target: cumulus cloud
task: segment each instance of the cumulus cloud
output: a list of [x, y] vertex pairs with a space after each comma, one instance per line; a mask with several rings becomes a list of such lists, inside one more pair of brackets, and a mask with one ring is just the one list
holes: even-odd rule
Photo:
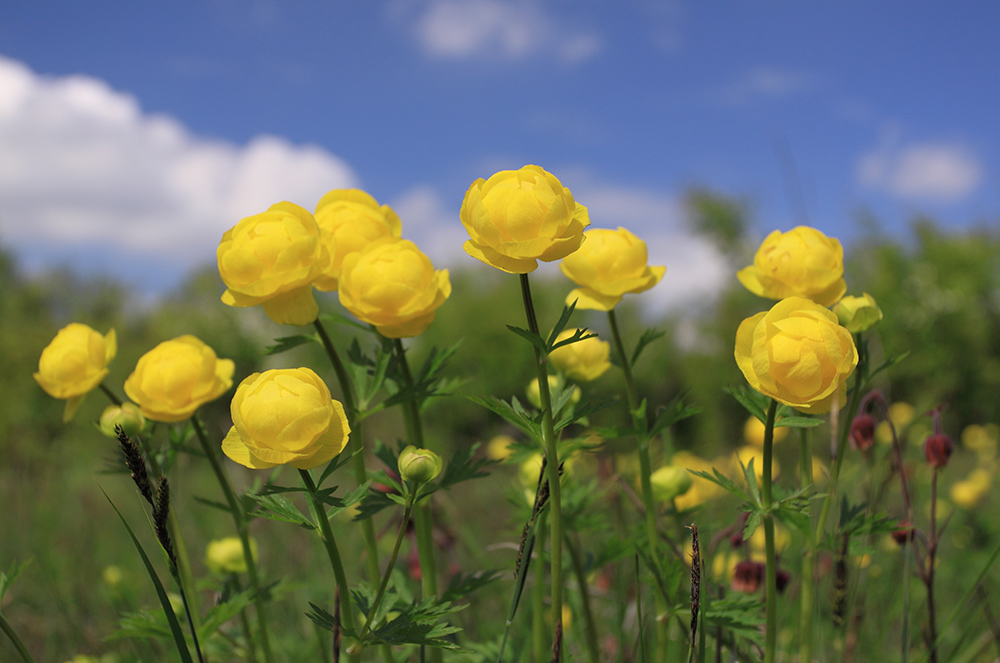
[[[666, 276], [657, 286], [642, 295], [641, 301], [650, 311], [658, 313], [681, 306], [709, 300], [732, 279], [732, 268], [711, 243], [692, 234], [687, 227], [682, 204], [669, 194], [593, 181], [585, 175], [577, 178], [565, 177], [563, 182], [575, 181], [574, 196], [588, 207], [593, 227], [613, 228], [623, 226], [640, 236], [647, 243], [650, 264], [667, 266]], [[476, 263], [461, 248], [468, 236], [458, 218], [460, 202], [448, 205], [432, 187], [419, 185], [390, 203], [403, 221], [403, 237], [415, 240], [439, 267], [463, 267]], [[539, 264], [539, 275], [563, 278], [553, 265]]]
[[289, 199], [309, 207], [330, 188], [354, 186], [358, 178], [344, 161], [318, 146], [296, 145], [275, 136], [258, 136], [245, 145], [195, 136], [174, 118], [145, 113], [132, 96], [110, 88], [104, 81], [85, 76], [50, 77], [38, 75], [19, 62], [0, 57], [0, 241], [19, 249], [44, 247], [50, 255], [72, 260], [74, 252], [93, 251], [95, 246], [173, 267], [176, 272], [214, 259], [214, 250], [223, 232], [243, 217], [263, 210], [276, 201]]
[[574, 63], [592, 58], [603, 49], [603, 40], [597, 32], [574, 29], [557, 22], [542, 6], [538, 0], [430, 0], [418, 3], [418, 9], [406, 18], [412, 23], [414, 36], [422, 50], [431, 57], [442, 59], [489, 58], [520, 59], [538, 54], [551, 56], [563, 62]]
[[878, 148], [862, 156], [858, 162], [857, 175], [860, 182], [865, 186], [886, 191], [900, 198], [946, 201], [958, 200], [973, 192], [982, 181], [982, 167], [976, 155], [964, 145], [954, 142], [929, 142], [900, 146], [890, 139]]

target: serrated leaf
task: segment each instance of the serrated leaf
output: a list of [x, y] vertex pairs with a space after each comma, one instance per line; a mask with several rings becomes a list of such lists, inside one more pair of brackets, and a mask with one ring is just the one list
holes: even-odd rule
[[753, 416], [763, 423], [766, 421], [766, 416], [765, 407], [760, 401], [761, 396], [745, 385], [728, 385], [726, 391], [731, 395]]
[[218, 603], [211, 607], [204, 617], [198, 631], [200, 640], [206, 640], [224, 624], [235, 617], [251, 604], [254, 592], [251, 588], [226, 597], [226, 601]]
[[630, 365], [634, 367], [637, 363], [638, 359], [642, 352], [649, 344], [665, 335], [665, 332], [660, 330], [650, 328], [652, 329], [646, 329], [638, 341], [631, 357]]
[[783, 418], [776, 418], [774, 425], [775, 428], [785, 427], [796, 428], [810, 428], [818, 426], [824, 423], [823, 419], [808, 417], [785, 417]]
[[[549, 353], [557, 347], [581, 340], [578, 338], [571, 340], [567, 340], [556, 344], [555, 340], [562, 331], [564, 331], [576, 307], [577, 302], [575, 300], [568, 305], [564, 306], [559, 318], [550, 333], [545, 344], [545, 352]], [[581, 330], [585, 333], [587, 330]]]
[[743, 540], [748, 541], [753, 535], [762, 522], [762, 516], [761, 512], [755, 510], [748, 513], [748, 516], [743, 531]]
[[701, 406], [687, 405], [683, 402], [688, 392], [684, 392], [675, 397], [669, 404], [658, 412], [657, 417], [650, 430], [649, 434], [651, 437], [657, 435], [662, 431], [678, 422], [698, 414], [702, 411]]
[[432, 598], [419, 602], [415, 602], [403, 609], [397, 617], [373, 630], [372, 634], [374, 642], [397, 646], [407, 644], [430, 646], [457, 651], [463, 651], [459, 646], [443, 637], [459, 632], [460, 628], [439, 622], [442, 616], [461, 610], [463, 606], [455, 606], [447, 602], [438, 602]]
[[0, 572], [0, 598], [1, 600], [16, 579], [31, 562], [31, 558], [21, 563], [13, 562], [10, 568], [7, 572]]
[[[557, 434], [566, 427], [594, 413], [617, 403], [619, 399], [615, 398], [610, 398], [595, 404], [585, 403], [581, 404], [554, 424], [554, 429]], [[633, 429], [610, 429], [604, 428], [603, 431], [612, 430], [624, 430], [631, 434], [635, 433]], [[621, 437], [618, 435], [614, 435], [609, 437], [612, 438]], [[605, 436], [601, 433], [599, 433], [608, 440], [609, 436]]]
[[309, 530], [317, 529], [314, 523], [306, 516], [287, 498], [279, 494], [269, 495], [249, 495], [261, 508], [255, 515], [277, 521], [292, 523]]
[[745, 596], [731, 595], [721, 599], [713, 599], [704, 613], [705, 624], [708, 626], [732, 630], [741, 637], [748, 639], [758, 644], [763, 644], [763, 636], [762, 627], [765, 621], [761, 597], [754, 595]]
[[452, 603], [491, 583], [500, 578], [501, 572], [494, 570], [486, 570], [466, 574], [460, 572], [455, 574], [449, 582], [448, 586], [440, 598], [442, 602]]
[[522, 408], [516, 398], [512, 399], [517, 408], [498, 398], [489, 395], [485, 397], [462, 393], [461, 396], [488, 409], [519, 429], [534, 440], [541, 440], [541, 428]]
[[273, 344], [265, 347], [263, 355], [267, 356], [282, 353], [307, 343], [312, 342], [321, 343], [317, 334], [303, 334], [277, 338]]
[[446, 465], [443, 473], [438, 483], [440, 489], [446, 489], [464, 481], [482, 478], [489, 476], [485, 469], [500, 462], [486, 458], [476, 458], [475, 453], [479, 444], [457, 449]]
[[352, 520], [358, 521], [370, 518], [385, 508], [391, 506], [395, 503], [386, 493], [370, 488], [362, 501], [359, 504], [357, 515]]
[[718, 485], [728, 492], [739, 498], [748, 504], [754, 503], [751, 497], [737, 484], [722, 474], [716, 469], [712, 467], [713, 475], [703, 471], [687, 469], [688, 471], [695, 475], [710, 481]]
[[756, 475], [754, 469], [754, 459], [752, 456], [745, 467], [741, 461], [737, 456], [737, 460], [741, 467], [745, 481], [754, 504], [761, 508], [762, 504]]
[[547, 352], [547, 347], [545, 341], [538, 335], [528, 330], [511, 325], [505, 325], [508, 329], [529, 342], [538, 350], [543, 354]]
[[336, 504], [327, 510], [327, 518], [331, 520], [338, 515], [362, 501], [365, 497], [373, 481], [368, 480], [343, 497], [336, 500]]

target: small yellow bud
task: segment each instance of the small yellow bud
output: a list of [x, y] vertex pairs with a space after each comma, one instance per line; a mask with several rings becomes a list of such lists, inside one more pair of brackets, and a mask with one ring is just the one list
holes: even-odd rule
[[99, 421], [99, 427], [102, 433], [109, 437], [116, 437], [115, 426], [121, 426], [127, 436], [133, 437], [137, 435], [143, 430], [146, 420], [137, 406], [127, 402], [120, 405], [109, 405], [103, 412]]

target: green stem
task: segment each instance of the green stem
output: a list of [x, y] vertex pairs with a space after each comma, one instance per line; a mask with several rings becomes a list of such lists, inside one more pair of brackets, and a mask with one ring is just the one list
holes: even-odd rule
[[[324, 506], [318, 497], [318, 489], [309, 471], [300, 469], [299, 473], [308, 494], [334, 574], [339, 594], [342, 619], [352, 630], [355, 626], [351, 597], [343, 565], [330, 525], [326, 510]], [[353, 659], [360, 655], [360, 647], [354, 653]]]
[[[652, 471], [649, 450], [650, 440], [646, 434], [647, 422], [645, 414], [642, 410], [631, 365], [627, 356], [614, 309], [608, 311], [613, 345], [624, 376], [629, 409], [637, 436], [638, 453], [640, 462], [640, 481], [645, 514], [645, 524], [647, 544], [652, 558], [657, 559], [656, 552], [659, 540], [656, 522], [656, 508], [652, 493], [651, 478]], [[657, 660], [662, 662], [667, 660], [669, 639], [668, 634], [668, 609], [665, 597], [655, 591], [657, 652]]]
[[4, 616], [0, 612], [0, 628], [11, 642], [25, 663], [35, 663], [35, 661], [20, 638], [14, 630], [12, 626]]
[[401, 545], [408, 525], [419, 486], [414, 486], [405, 506], [403, 517], [399, 527], [387, 568], [381, 580], [376, 596], [371, 605], [366, 621], [359, 638], [359, 643], [363, 645], [366, 636], [372, 625], [372, 620], [376, 614], [386, 591], [392, 571], [396, 562]]
[[[810, 536], [803, 554], [802, 571], [802, 581], [800, 601], [800, 661], [807, 663], [812, 662], [815, 570], [815, 558], [816, 550], [813, 538]], [[808, 429], [802, 428], [800, 432], [800, 475], [803, 488], [807, 491], [805, 495], [806, 499], [803, 508], [803, 513], [807, 519], [811, 520], [809, 496], [812, 492], [812, 459], [811, 442]]]
[[577, 582], [581, 598], [582, 608], [588, 652], [591, 663], [599, 663], [600, 659], [597, 630], [591, 607], [589, 590], [580, 553], [567, 533], [565, 543], [570, 556], [572, 566]]
[[[353, 382], [338, 354], [322, 322], [317, 318], [314, 325], [337, 376], [355, 448], [352, 452], [352, 461], [355, 480], [359, 486], [367, 482], [368, 478], [364, 455], [364, 440], [362, 426], [357, 410]], [[366, 564], [369, 577], [373, 583], [380, 577], [379, 566], [379, 556], [373, 518], [367, 518], [361, 521], [362, 531], [366, 554]], [[393, 663], [391, 648], [387, 645], [379, 645], [383, 663]]]
[[97, 386], [109, 399], [114, 405], [119, 406], [123, 404], [121, 399], [115, 394], [105, 385], [102, 383]]
[[[545, 593], [545, 569], [540, 560], [544, 543], [538, 548], [538, 558], [535, 567], [535, 578], [532, 597], [532, 636], [533, 660], [537, 663], [545, 663], [548, 659], [545, 643], [545, 627], [544, 623], [545, 611], [544, 601]], [[543, 543], [547, 524], [543, 513], [539, 518], [536, 528]]]
[[[219, 460], [216, 452], [210, 443], [202, 425], [196, 416], [192, 416], [191, 421], [204, 453], [208, 460], [223, 493], [234, 521], [241, 544], [249, 580], [254, 592], [254, 601], [259, 637], [259, 642], [265, 661], [269, 663], [273, 660], [269, 639], [267, 621], [259, 578], [249, 539], [249, 524], [245, 510], [241, 507], [226, 473]], [[254, 648], [253, 642], [249, 642], [248, 646], [252, 652]]]
[[[554, 642], [562, 630], [561, 622], [563, 595], [562, 562], [562, 524], [560, 474], [560, 465], [553, 421], [553, 417], [546, 365], [547, 359], [538, 348], [533, 346], [535, 357], [540, 399], [543, 414], [542, 429], [543, 445], [547, 462], [547, 476], [549, 485], [550, 527], [551, 588]], [[527, 274], [521, 274], [520, 279], [522, 295], [529, 329], [532, 333], [540, 336], [539, 328], [534, 308]]]
[[775, 659], [776, 637], [777, 633], [776, 624], [776, 564], [773, 515], [770, 510], [772, 502], [772, 455], [774, 424], [778, 401], [771, 399], [767, 412], [763, 446], [763, 473], [761, 491], [762, 506], [765, 512], [763, 519], [765, 538], [766, 572], [765, 576], [766, 610], [765, 650], [764, 663], [773, 663]]
[[[414, 508], [414, 522], [421, 573], [421, 590], [424, 598], [438, 596], [433, 537], [433, 521], [429, 498]], [[420, 411], [420, 405], [414, 397], [401, 403], [408, 442], [419, 448], [424, 448], [424, 439]], [[393, 350], [396, 355], [405, 388], [412, 390], [415, 385], [401, 339], [397, 338], [392, 341]], [[431, 658], [436, 663], [443, 661], [440, 648], [431, 648]]]

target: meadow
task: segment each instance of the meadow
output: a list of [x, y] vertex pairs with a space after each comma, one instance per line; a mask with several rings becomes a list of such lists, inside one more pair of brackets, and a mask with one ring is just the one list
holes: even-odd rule
[[[802, 227], [764, 239], [749, 236], [751, 211], [739, 201], [700, 190], [687, 197], [690, 225], [725, 253], [735, 276], [717, 299], [651, 319], [642, 299], [672, 268], [647, 264], [642, 239], [592, 223], [552, 181], [534, 179], [547, 209], [530, 229], [495, 220], [518, 201], [468, 193], [462, 220], [470, 230], [469, 265], [442, 276], [405, 237], [407, 223], [358, 192], [331, 192], [314, 211], [277, 206], [223, 237], [219, 260], [153, 306], [142, 305], [122, 285], [61, 272], [27, 279], [11, 254], [0, 254], [0, 362], [7, 381], [0, 404], [0, 611], [2, 660], [128, 663], [143, 661], [682, 661], [996, 661], [1000, 655], [1000, 527], [994, 482], [1000, 433], [1000, 237], [995, 230], [945, 232], [928, 219], [914, 219], [907, 236], [885, 236], [874, 223], [838, 255], [836, 242]], [[807, 267], [744, 272], [766, 264], [769, 243]], [[532, 274], [534, 259], [562, 263], [562, 273]], [[254, 238], [276, 236], [289, 246], [252, 249]], [[385, 237], [357, 232], [362, 217]], [[258, 251], [254, 268], [240, 251]]]

